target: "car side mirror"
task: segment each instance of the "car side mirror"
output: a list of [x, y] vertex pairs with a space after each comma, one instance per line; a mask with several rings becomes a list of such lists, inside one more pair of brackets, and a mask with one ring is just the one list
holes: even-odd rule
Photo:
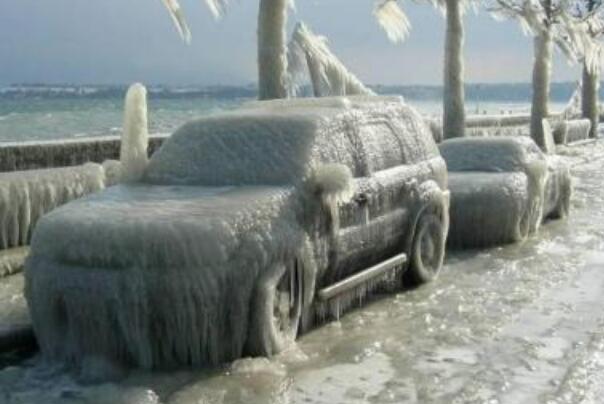
[[329, 206], [336, 205], [340, 202], [347, 202], [353, 197], [353, 177], [350, 169], [347, 165], [330, 163], [322, 165], [314, 169], [309, 180], [311, 187], [315, 195], [320, 196], [324, 204]]

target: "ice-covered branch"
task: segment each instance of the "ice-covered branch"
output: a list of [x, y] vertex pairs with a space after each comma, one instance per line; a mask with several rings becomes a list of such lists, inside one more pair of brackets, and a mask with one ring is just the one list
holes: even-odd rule
[[189, 43], [191, 39], [191, 34], [183, 12], [177, 0], [162, 0], [163, 4], [165, 5], [169, 12], [175, 25], [178, 32], [182, 39], [187, 43]]
[[288, 47], [288, 68], [290, 80], [290, 91], [295, 94], [298, 88], [304, 81], [308, 72], [315, 96], [346, 95], [355, 95], [359, 94], [374, 95], [373, 91], [369, 89], [353, 74], [343, 64], [329, 49], [326, 38], [316, 35], [303, 23], [299, 23], [295, 29]]
[[376, 3], [374, 11], [374, 14], [378, 22], [392, 42], [401, 42], [406, 39], [411, 28], [411, 25], [407, 17], [398, 4], [396, 0], [383, 0]]

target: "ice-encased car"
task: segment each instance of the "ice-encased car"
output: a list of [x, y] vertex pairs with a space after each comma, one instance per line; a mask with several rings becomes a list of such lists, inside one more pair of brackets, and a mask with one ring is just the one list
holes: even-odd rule
[[263, 103], [184, 124], [153, 156], [140, 183], [120, 185], [62, 207], [42, 219], [35, 232], [26, 272], [26, 295], [41, 351], [51, 358], [77, 363], [85, 357], [99, 356], [146, 369], [223, 362], [246, 355], [271, 355], [320, 317], [337, 312], [380, 282], [430, 281], [442, 267], [448, 222], [447, 173], [445, 163], [420, 115], [400, 100], [334, 98], [320, 101], [284, 101]]
[[447, 164], [449, 171], [449, 186], [451, 194], [449, 245], [460, 247], [481, 247], [514, 242], [523, 240], [532, 232], [536, 231], [544, 219], [565, 217], [569, 211], [572, 188], [569, 167], [559, 157], [544, 154], [531, 138], [521, 136], [505, 137], [465, 138], [447, 140], [440, 145], [440, 151]]

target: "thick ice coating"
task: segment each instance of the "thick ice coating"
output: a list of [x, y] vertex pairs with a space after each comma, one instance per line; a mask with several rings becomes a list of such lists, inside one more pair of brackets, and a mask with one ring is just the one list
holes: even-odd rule
[[442, 143], [440, 149], [450, 171], [451, 215], [450, 244], [465, 247], [475, 247], [519, 241], [538, 229], [543, 219], [549, 217], [562, 217], [568, 214], [571, 186], [569, 170], [565, 164], [553, 156], [546, 156], [529, 137], [495, 137], [448, 140]]
[[478, 247], [502, 244], [520, 241], [526, 238], [529, 232], [527, 212], [529, 201], [527, 176], [522, 173], [506, 173], [454, 172], [449, 174], [449, 185], [451, 194], [449, 244], [455, 247]]
[[5, 173], [0, 174], [0, 249], [4, 249], [28, 244], [34, 227], [38, 221], [43, 215], [61, 205], [90, 193], [103, 189], [108, 183], [103, 166], [92, 163], [81, 166], [52, 169], [36, 170]]
[[[43, 218], [35, 232], [26, 272], [26, 295], [42, 352], [48, 357], [75, 364], [94, 356], [145, 368], [204, 365], [234, 359], [246, 354], [271, 354], [279, 351], [287, 340], [290, 316], [304, 327], [321, 314], [312, 304], [316, 287], [322, 287], [403, 251], [408, 254], [416, 224], [421, 223], [442, 242], [448, 221], [445, 165], [419, 113], [399, 101], [327, 98], [312, 105], [266, 103], [188, 123], [178, 130], [151, 159], [142, 183], [120, 185], [64, 206]], [[333, 306], [336, 315], [349, 301]], [[353, 295], [361, 299], [370, 289], [366, 288]], [[427, 219], [420, 221], [421, 212], [428, 212]]]

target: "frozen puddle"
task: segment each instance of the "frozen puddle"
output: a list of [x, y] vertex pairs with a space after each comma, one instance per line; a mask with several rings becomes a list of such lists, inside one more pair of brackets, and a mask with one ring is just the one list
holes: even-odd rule
[[[439, 280], [425, 287], [382, 298], [302, 337], [295, 348], [271, 359], [245, 359], [212, 370], [153, 374], [132, 372], [119, 382], [96, 385], [80, 385], [60, 368], [46, 364], [38, 357], [25, 361], [19, 366], [0, 369], [0, 404], [32, 403], [69, 404], [76, 403], [163, 404], [400, 403], [599, 404], [604, 393], [604, 313], [601, 309], [604, 290], [604, 192], [601, 186], [601, 176], [592, 174], [604, 168], [604, 146], [600, 143], [581, 150], [585, 154], [569, 158], [581, 163], [574, 168], [577, 179], [572, 215], [568, 222], [553, 222], [544, 226], [539, 235], [522, 244], [487, 250], [451, 254]], [[15, 285], [4, 285], [0, 298], [10, 318], [11, 299], [19, 299], [20, 278], [15, 278]]]

